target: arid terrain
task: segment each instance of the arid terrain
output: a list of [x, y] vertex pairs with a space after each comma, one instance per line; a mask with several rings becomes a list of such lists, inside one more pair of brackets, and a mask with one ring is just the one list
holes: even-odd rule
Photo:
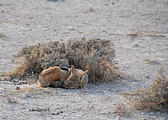
[[[50, 41], [61, 41], [65, 42], [70, 39], [87, 38], [92, 38], [109, 39], [113, 41], [115, 45], [116, 57], [120, 72], [124, 74], [124, 78], [112, 83], [93, 84], [89, 84], [86, 89], [72, 89], [50, 88], [40, 88], [36, 83], [28, 84], [18, 83], [6, 81], [0, 77], [0, 120], [64, 120], [111, 120], [115, 119], [142, 120], [151, 120], [155, 119], [160, 120], [164, 120], [168, 119], [168, 114], [159, 112], [147, 112], [133, 108], [130, 99], [122, 94], [124, 92], [130, 92], [142, 87], [149, 87], [156, 76], [160, 67], [168, 66], [168, 0], [0, 0], [0, 73], [8, 72], [15, 67], [14, 56], [24, 47], [41, 43], [46, 43]], [[31, 78], [26, 78], [30, 80], [31, 82]]]

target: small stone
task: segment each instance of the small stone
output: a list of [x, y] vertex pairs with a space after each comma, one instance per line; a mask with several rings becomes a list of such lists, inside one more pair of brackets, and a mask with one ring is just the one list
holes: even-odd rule
[[108, 6], [110, 4], [106, 3], [105, 6]]
[[149, 76], [145, 76], [145, 78], [149, 79], [151, 77]]
[[19, 90], [21, 88], [17, 86], [16, 89], [17, 90]]
[[89, 7], [89, 11], [93, 12], [94, 10], [95, 9], [91, 7], [90, 9]]
[[51, 114], [53, 115], [61, 115], [59, 114], [63, 113], [62, 109], [61, 111], [58, 111], [54, 113]]
[[136, 44], [132, 47], [140, 47], [140, 45], [138, 44]]

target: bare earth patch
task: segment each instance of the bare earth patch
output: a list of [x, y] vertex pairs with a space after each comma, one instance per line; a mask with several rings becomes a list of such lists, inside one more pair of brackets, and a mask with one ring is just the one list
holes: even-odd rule
[[[134, 120], [145, 119], [158, 119], [163, 120], [168, 119], [168, 114], [165, 112], [146, 112], [141, 110], [133, 109], [132, 102], [125, 96], [122, 93], [136, 90], [143, 87], [149, 89], [160, 68], [168, 65], [168, 14], [168, 2], [165, 0], [96, 0], [89, 0], [85, 1], [79, 0], [31, 0], [27, 1], [23, 0], [1, 0], [0, 3], [0, 81], [0, 119], [22, 119], [27, 120], [32, 119], [43, 120], [57, 119], [80, 120], [93, 120], [130, 119]], [[114, 61], [117, 61], [117, 65], [120, 73], [123, 73], [125, 77], [117, 81], [110, 83], [95, 84], [91, 83], [86, 89], [75, 90], [69, 90], [58, 88], [52, 89], [54, 88], [41, 89], [34, 81], [37, 79], [33, 76], [29, 77], [23, 77], [22, 80], [17, 78], [13, 82], [9, 81], [6, 81], [2, 75], [18, 65], [15, 60], [15, 56], [19, 51], [28, 46], [34, 46], [39, 43], [46, 44], [55, 41], [66, 43], [70, 40], [74, 39], [81, 40], [82, 38], [91, 39], [98, 38], [102, 40], [108, 40], [113, 41], [114, 45], [115, 55]], [[33, 69], [37, 74], [41, 70]], [[27, 65], [37, 64], [32, 62]], [[34, 49], [35, 53], [38, 49]], [[66, 64], [66, 61], [61, 62]]]

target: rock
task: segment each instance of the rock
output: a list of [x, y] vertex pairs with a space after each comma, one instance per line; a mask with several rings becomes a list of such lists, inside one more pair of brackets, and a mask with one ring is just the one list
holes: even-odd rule
[[17, 85], [16, 90], [20, 90], [20, 86], [19, 88]]
[[90, 7], [92, 8], [89, 8], [89, 11], [94, 12], [94, 8]]

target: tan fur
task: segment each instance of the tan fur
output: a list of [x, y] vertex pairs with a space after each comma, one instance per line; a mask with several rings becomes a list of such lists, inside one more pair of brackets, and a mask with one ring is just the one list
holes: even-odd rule
[[75, 69], [73, 65], [71, 67], [71, 74], [68, 78], [64, 83], [65, 83], [64, 87], [67, 88], [85, 88], [88, 82], [88, 75], [87, 74], [88, 70], [84, 71], [79, 69]]
[[50, 84], [51, 83], [55, 81], [59, 81], [62, 82], [66, 79], [68, 78], [68, 73], [67, 72], [60, 69], [60, 67], [56, 66], [54, 67], [53, 67], [43, 70], [39, 76], [38, 82], [39, 86], [44, 87], [48, 87]]
[[51, 85], [54, 87], [58, 87], [73, 88], [85, 88], [87, 83], [88, 83], [88, 77], [86, 73], [88, 72], [88, 70], [84, 72], [84, 71], [79, 69], [75, 69], [73, 65], [71, 67], [71, 74], [72, 75], [68, 76], [68, 72], [64, 70], [60, 70], [62, 69], [58, 66], [51, 67], [47, 69], [43, 70], [39, 76], [38, 82], [39, 86], [43, 87], [47, 87]]

